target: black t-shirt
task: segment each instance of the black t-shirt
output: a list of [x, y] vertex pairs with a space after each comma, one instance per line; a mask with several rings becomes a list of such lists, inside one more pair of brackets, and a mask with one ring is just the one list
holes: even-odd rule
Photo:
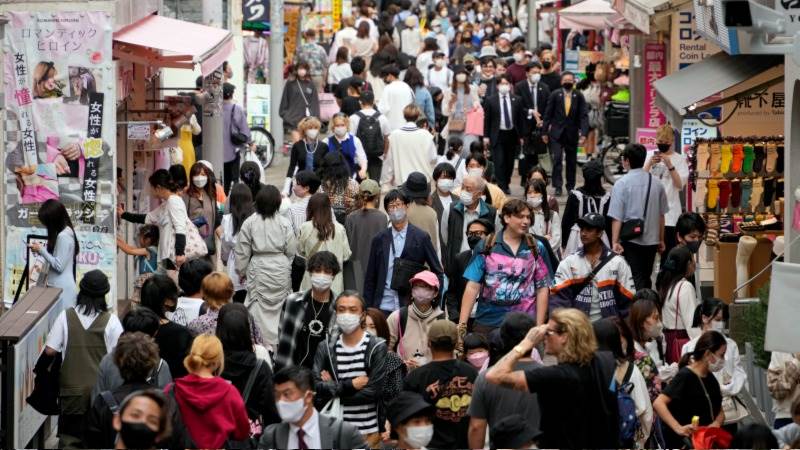
[[342, 101], [341, 112], [349, 116], [350, 116], [360, 110], [359, 98], [347, 95]]
[[[671, 399], [668, 405], [669, 411], [680, 425], [689, 425], [693, 416], [698, 416], [700, 426], [707, 426], [716, 418], [722, 407], [722, 397], [718, 381], [714, 375], [710, 373], [704, 378], [700, 378], [697, 374], [687, 367], [683, 367], [675, 376], [662, 393]], [[662, 427], [668, 448], [678, 448], [683, 446], [683, 438], [675, 434], [670, 427]]]
[[160, 326], [155, 337], [156, 343], [158, 344], [161, 358], [167, 362], [173, 379], [179, 378], [188, 374], [188, 370], [184, 367], [183, 362], [191, 347], [193, 337], [187, 327], [170, 321]]
[[433, 361], [412, 371], [406, 376], [403, 389], [421, 394], [430, 403], [435, 406], [434, 429], [434, 435], [427, 448], [469, 448], [468, 438], [469, 420], [467, 413], [471, 400], [474, 383], [478, 374], [472, 366], [462, 361], [453, 359], [445, 361]]
[[543, 73], [541, 76], [541, 81], [545, 83], [550, 89], [552, 93], [553, 92], [561, 88], [561, 77], [560, 73], [554, 72], [549, 73]]
[[296, 364], [310, 369], [313, 367], [314, 355], [319, 344], [324, 338], [328, 330], [328, 325], [330, 321], [332, 312], [331, 302], [322, 303], [312, 299], [308, 293], [305, 300], [306, 305], [305, 310], [305, 317], [302, 328], [297, 334], [296, 348], [294, 353]]

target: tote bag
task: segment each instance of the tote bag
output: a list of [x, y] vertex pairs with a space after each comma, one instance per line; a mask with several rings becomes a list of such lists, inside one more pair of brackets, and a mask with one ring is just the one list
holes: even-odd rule
[[478, 105], [466, 113], [466, 122], [465, 133], [472, 135], [483, 136], [484, 132], [484, 109]]

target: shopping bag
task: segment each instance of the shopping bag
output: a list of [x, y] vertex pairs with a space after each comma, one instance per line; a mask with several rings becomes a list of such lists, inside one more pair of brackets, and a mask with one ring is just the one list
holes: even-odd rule
[[476, 107], [466, 113], [466, 120], [465, 133], [470, 135], [483, 136], [484, 132], [484, 111], [481, 106], [477, 105]]

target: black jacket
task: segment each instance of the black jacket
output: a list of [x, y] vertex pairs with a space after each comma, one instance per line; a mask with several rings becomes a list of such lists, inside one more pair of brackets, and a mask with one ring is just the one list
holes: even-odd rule
[[[88, 413], [86, 433], [85, 434], [85, 448], [114, 448], [116, 441], [117, 434], [112, 425], [113, 415], [109, 405], [100, 394], [96, 398], [92, 399], [92, 406]], [[111, 395], [118, 405], [130, 394], [139, 390], [152, 389], [155, 387], [142, 381], [138, 383], [126, 383], [110, 391]]]
[[[286, 177], [291, 178], [298, 172], [306, 169], [306, 143], [305, 139], [303, 139], [294, 143], [290, 151], [290, 160], [287, 172]], [[314, 164], [315, 168], [320, 166], [324, 157], [328, 151], [328, 146], [321, 138], [317, 142], [316, 150], [314, 153]]]
[[[536, 104], [534, 109], [534, 101], [528, 80], [523, 80], [515, 85], [515, 93], [522, 99], [525, 116], [527, 118], [527, 110], [536, 109], [543, 119], [551, 92], [548, 86], [544, 83], [540, 81], [536, 87], [537, 91]], [[526, 135], [531, 133], [535, 124], [535, 117], [533, 120], [525, 120], [528, 127], [525, 132]]]
[[543, 120], [544, 120], [543, 128], [553, 140], [563, 143], [573, 145], [577, 144], [580, 136], [586, 136], [589, 130], [588, 121], [588, 111], [586, 102], [582, 93], [573, 89], [571, 92], [572, 99], [569, 114], [566, 114], [565, 110], [564, 97], [565, 93], [564, 89], [559, 89], [551, 93]]
[[[256, 419], [260, 417], [264, 426], [281, 421], [275, 405], [274, 393], [272, 380], [273, 374], [268, 364], [263, 362], [245, 405], [250, 419]], [[249, 377], [256, 364], [256, 357], [254, 352], [242, 351], [227, 351], [225, 353], [224, 370], [220, 377], [230, 381], [237, 389], [242, 396]]]
[[[454, 262], [457, 255], [461, 252], [461, 248], [463, 241], [466, 237], [464, 231], [464, 225], [465, 217], [464, 213], [465, 207], [460, 201], [452, 204], [450, 210], [448, 218], [448, 235], [447, 240], [446, 253], [443, 253], [444, 266], [449, 269]], [[481, 199], [477, 210], [479, 218], [485, 219], [492, 223], [496, 221], [496, 209]]]
[[[489, 138], [492, 143], [497, 144], [499, 136], [502, 112], [500, 101], [501, 96], [497, 94], [491, 97], [487, 97], [483, 105], [484, 111], [484, 137]], [[512, 122], [512, 126], [511, 130], [515, 131], [518, 137], [522, 137], [527, 126], [527, 115], [524, 109], [522, 101], [520, 97], [510, 93], [511, 109], [510, 113]]]
[[453, 261], [451, 262], [446, 271], [449, 283], [447, 291], [445, 295], [445, 304], [449, 319], [457, 324], [460, 317], [461, 303], [466, 284], [466, 280], [464, 279], [463, 275], [472, 258], [473, 254], [473, 250], [467, 250], [457, 254]]

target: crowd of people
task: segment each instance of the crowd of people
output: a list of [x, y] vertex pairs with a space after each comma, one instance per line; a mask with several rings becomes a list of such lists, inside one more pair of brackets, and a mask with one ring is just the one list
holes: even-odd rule
[[[485, 2], [363, 1], [325, 51], [313, 30], [306, 30], [279, 109], [291, 139], [285, 183], [280, 187], [262, 183], [262, 168], [227, 149], [223, 181], [207, 161], [152, 173], [148, 187], [160, 205], [145, 214], [118, 210], [119, 219], [139, 224], [136, 246], [119, 239], [119, 249], [137, 258], [136, 296], [129, 312], [119, 319], [105, 304], [110, 280], [100, 271], [87, 272], [76, 285], [75, 262], [79, 244], [65, 208], [55, 199], [42, 204], [39, 217], [48, 234], [48, 245], [32, 247], [50, 262], [48, 285], [61, 288], [64, 308], [50, 332], [37, 368], [37, 391], [49, 378], [58, 394], [60, 446], [81, 448], [682, 448], [704, 428], [726, 429], [739, 449], [800, 445], [800, 355], [774, 353], [767, 382], [776, 400], [775, 432], [743, 422], [738, 396], [748, 384], [736, 343], [726, 336], [727, 306], [719, 299], [698, 297], [697, 255], [707, 228], [700, 214], [683, 211], [679, 195], [689, 176], [685, 158], [674, 149], [674, 130], [666, 124], [658, 133], [659, 151], [649, 154], [642, 145], [628, 144], [621, 157], [627, 173], [606, 191], [601, 163], [596, 158], [582, 165], [582, 185], [578, 187], [576, 149], [594, 132], [587, 120], [592, 107], [548, 46], [528, 48], [510, 10]], [[320, 116], [319, 92], [334, 92], [342, 110], [324, 122]], [[520, 199], [509, 189], [516, 164], [524, 190]], [[537, 155], [549, 152], [554, 162], [551, 174], [536, 163]]]

